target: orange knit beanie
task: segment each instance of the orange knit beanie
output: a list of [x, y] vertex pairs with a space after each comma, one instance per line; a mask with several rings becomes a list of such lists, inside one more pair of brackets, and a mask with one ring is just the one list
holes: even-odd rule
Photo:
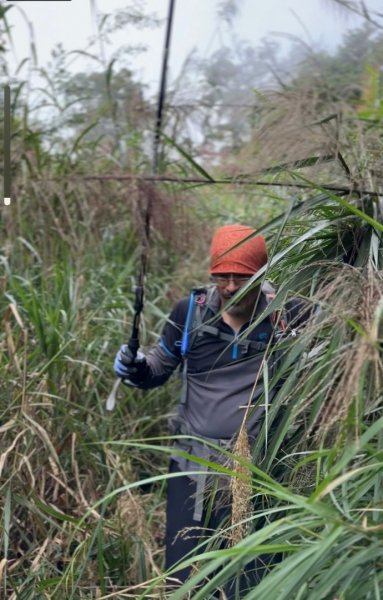
[[256, 230], [246, 226], [236, 224], [234, 225], [226, 225], [217, 229], [213, 237], [210, 249], [210, 274], [225, 273], [230, 273], [253, 274], [266, 264], [268, 258], [266, 244], [262, 235], [254, 236], [250, 239], [232, 250], [231, 248], [255, 233]]

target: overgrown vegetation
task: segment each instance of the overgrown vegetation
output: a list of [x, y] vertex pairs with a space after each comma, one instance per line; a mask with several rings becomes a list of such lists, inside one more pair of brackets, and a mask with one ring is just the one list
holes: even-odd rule
[[[149, 142], [153, 124], [153, 107], [130, 71], [112, 59], [95, 72], [72, 78], [65, 65], [66, 55], [61, 52], [58, 71], [47, 74], [53, 105], [45, 122], [33, 118], [25, 79], [13, 79], [13, 204], [1, 212], [1, 242], [0, 433], [1, 530], [0, 581], [2, 596], [11, 599], [180, 598], [207, 598], [257, 554], [275, 553], [276, 565], [246, 598], [259, 600], [380, 599], [383, 589], [382, 548], [383, 483], [382, 346], [383, 331], [382, 234], [382, 82], [383, 34], [372, 22], [349, 35], [333, 57], [310, 53], [287, 73], [270, 52], [271, 76], [261, 88], [248, 63], [241, 72], [244, 51], [216, 55], [209, 65], [197, 65], [202, 89], [191, 89], [201, 106], [169, 112], [158, 175], [177, 181], [146, 180], [150, 163]], [[270, 406], [251, 460], [236, 455], [231, 469], [240, 493], [251, 494], [257, 507], [245, 523], [233, 523], [246, 534], [229, 549], [219, 551], [201, 546], [199, 556], [188, 559], [197, 566], [192, 579], [169, 595], [163, 590], [162, 551], [166, 457], [170, 450], [167, 422], [179, 391], [177, 377], [163, 388], [146, 392], [119, 389], [116, 412], [108, 415], [104, 405], [113, 385], [112, 363], [115, 352], [130, 333], [134, 299], [132, 289], [138, 265], [143, 232], [143, 207], [151, 197], [151, 247], [142, 335], [145, 347], [155, 342], [171, 304], [206, 277], [206, 249], [214, 225], [238, 221], [258, 227], [269, 240], [270, 264], [249, 285], [266, 276], [280, 289], [270, 309], [279, 308], [290, 295], [306, 299], [319, 309], [299, 337], [281, 342], [282, 360], [278, 373], [269, 376], [269, 390], [283, 377], [284, 383]], [[2, 71], [9, 78], [6, 49], [10, 44], [8, 21], [10, 7], [1, 9]], [[251, 106], [239, 125], [230, 104], [239, 89]], [[190, 119], [205, 132], [202, 145], [185, 135]], [[235, 91], [224, 76], [230, 64], [238, 75]], [[221, 102], [220, 114], [212, 117], [206, 104]], [[266, 48], [249, 50], [255, 62]], [[177, 89], [171, 91], [171, 105], [177, 105]], [[266, 522], [262, 529], [255, 527], [259, 518]]]

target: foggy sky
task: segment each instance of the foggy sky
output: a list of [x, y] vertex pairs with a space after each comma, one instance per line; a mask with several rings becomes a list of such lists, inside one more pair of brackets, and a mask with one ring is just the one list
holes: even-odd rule
[[[224, 45], [229, 47], [233, 42], [233, 35], [246, 39], [256, 47], [264, 36], [273, 34], [279, 42], [286, 45], [286, 41], [278, 33], [285, 32], [301, 38], [305, 43], [318, 48], [333, 50], [347, 30], [361, 25], [363, 19], [331, 9], [331, 2], [324, 0], [240, 0], [241, 11], [233, 23], [233, 31], [225, 23], [217, 20], [217, 0], [176, 0], [175, 13], [169, 68], [170, 80], [178, 75], [184, 60], [192, 49], [196, 47], [201, 57], [208, 57], [210, 53]], [[60, 41], [66, 50], [89, 50], [100, 54], [99, 44], [91, 48], [88, 43], [96, 28], [91, 15], [90, 0], [73, 0], [69, 2], [50, 0], [36, 0], [25, 2], [14, 1], [14, 6], [8, 14], [12, 25], [13, 49], [11, 61], [14, 69], [21, 60], [30, 55], [31, 34], [25, 18], [29, 20], [33, 26], [39, 66], [44, 66], [48, 63], [52, 49]], [[130, 66], [137, 74], [141, 80], [149, 84], [150, 88], [155, 88], [158, 83], [164, 35], [164, 21], [161, 27], [147, 31], [138, 30], [130, 26], [112, 36], [112, 45], [105, 47], [105, 58], [109, 59], [120, 45], [143, 43], [149, 47], [145, 53], [131, 57]], [[168, 9], [168, 0], [148, 0], [143, 4], [148, 12], [155, 13], [164, 20]], [[111, 12], [129, 4], [128, 0], [96, 0], [99, 13]], [[86, 59], [73, 56], [70, 68], [76, 71], [83, 70], [87, 62], [91, 65]], [[367, 0], [367, 5], [373, 9], [381, 9], [381, 0]], [[3, 7], [9, 5], [2, 0]]]

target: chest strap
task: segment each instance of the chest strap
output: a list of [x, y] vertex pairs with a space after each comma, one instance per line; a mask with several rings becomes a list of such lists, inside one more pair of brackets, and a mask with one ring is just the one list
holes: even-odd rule
[[268, 344], [263, 342], [258, 342], [246, 339], [242, 340], [237, 340], [233, 335], [223, 332], [216, 327], [206, 324], [202, 324], [199, 329], [196, 336], [197, 338], [202, 337], [204, 333], [206, 333], [219, 339], [233, 343], [235, 343], [242, 348], [241, 352], [243, 355], [248, 353], [250, 349], [261, 352], [266, 350]]

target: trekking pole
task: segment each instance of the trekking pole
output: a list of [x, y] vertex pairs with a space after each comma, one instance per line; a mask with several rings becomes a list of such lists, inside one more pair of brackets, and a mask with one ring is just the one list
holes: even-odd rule
[[[144, 240], [142, 246], [141, 264], [135, 288], [135, 301], [134, 308], [135, 312], [133, 322], [132, 333], [128, 345], [135, 359], [139, 346], [139, 332], [140, 318], [144, 305], [144, 284], [149, 247], [151, 202], [149, 197], [146, 204], [144, 216]], [[170, 0], [169, 4], [166, 33], [163, 54], [160, 86], [157, 109], [154, 136], [152, 162], [151, 167], [151, 176], [157, 175], [158, 159], [158, 151], [162, 126], [163, 110], [166, 92], [166, 84], [167, 68], [173, 19], [175, 0]]]
[[[132, 331], [130, 338], [127, 345], [133, 357], [135, 359], [140, 345], [139, 338], [140, 320], [144, 305], [144, 284], [149, 250], [150, 220], [151, 205], [150, 198], [148, 196], [143, 216], [144, 224], [144, 231], [140, 264], [140, 267], [135, 288], [135, 292], [134, 313]], [[169, 0], [167, 23], [162, 62], [160, 86], [157, 106], [153, 145], [153, 151], [151, 165], [151, 176], [157, 175], [158, 161], [158, 154], [163, 116], [163, 109], [165, 101], [167, 69], [174, 12], [175, 0]], [[112, 391], [107, 400], [106, 405], [106, 410], [113, 410], [116, 402], [116, 392], [122, 380], [118, 377], [113, 386]]]

